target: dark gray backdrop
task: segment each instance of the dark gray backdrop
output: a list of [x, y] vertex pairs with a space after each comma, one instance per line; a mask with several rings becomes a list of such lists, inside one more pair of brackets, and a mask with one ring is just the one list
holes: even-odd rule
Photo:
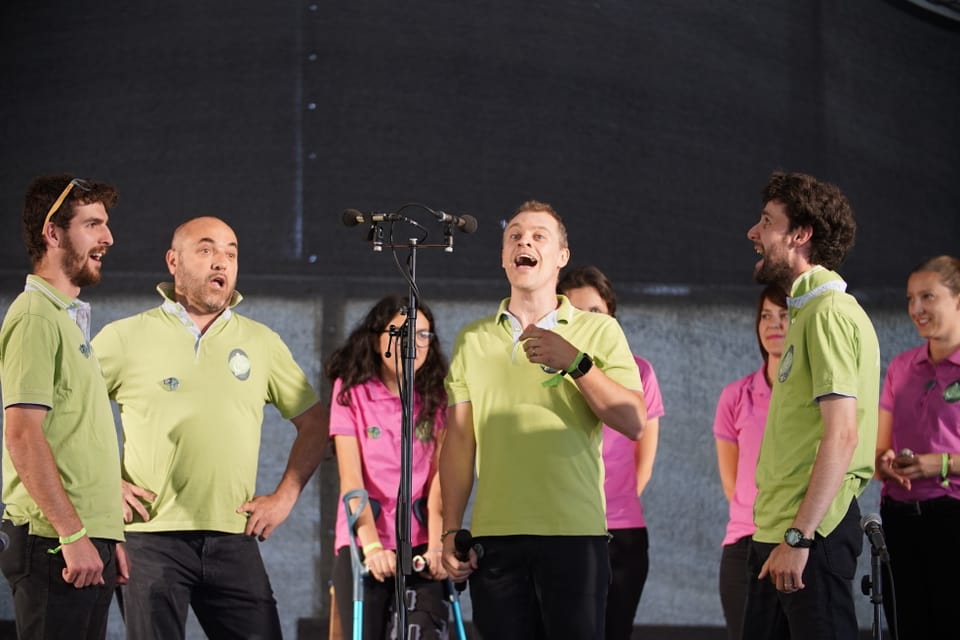
[[[236, 227], [241, 243], [243, 289], [297, 274], [318, 288], [396, 277], [389, 256], [370, 253], [363, 229], [345, 229], [338, 220], [344, 207], [391, 212], [409, 201], [477, 217], [481, 228], [474, 236], [457, 236], [454, 255], [421, 251], [420, 279], [499, 283], [499, 221], [526, 197], [551, 201], [568, 220], [575, 263], [594, 262], [605, 268], [626, 293], [661, 284], [710, 290], [747, 284], [754, 255], [743, 235], [760, 211], [759, 191], [771, 169], [804, 170], [838, 183], [852, 199], [861, 225], [857, 248], [843, 271], [855, 288], [895, 287], [899, 295], [907, 270], [927, 255], [958, 252], [960, 184], [960, 33], [955, 25], [890, 2], [650, 2], [553, 0], [521, 3], [498, 0], [452, 3], [439, 0], [266, 3], [253, 1], [136, 3], [117, 0], [80, 0], [68, 4], [4, 3], [0, 23], [0, 120], [3, 128], [0, 203], [8, 221], [0, 238], [0, 270], [14, 287], [27, 265], [15, 227], [25, 186], [35, 174], [65, 171], [115, 182], [122, 192], [112, 223], [116, 238], [108, 269], [151, 281], [163, 272], [162, 255], [174, 225], [197, 214], [218, 214]], [[441, 227], [419, 212], [435, 241]]]

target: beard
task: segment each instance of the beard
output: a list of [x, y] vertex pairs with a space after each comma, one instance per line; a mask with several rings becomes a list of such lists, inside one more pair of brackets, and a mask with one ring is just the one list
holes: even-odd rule
[[101, 271], [97, 262], [95, 267], [90, 257], [77, 251], [68, 234], [64, 234], [62, 244], [64, 251], [61, 261], [61, 267], [72, 285], [81, 288], [96, 284], [101, 280]]
[[754, 278], [757, 283], [775, 285], [789, 293], [792, 285], [793, 277], [790, 266], [784, 261], [777, 261], [771, 256], [765, 255], [759, 267], [757, 267], [754, 273]]
[[176, 288], [178, 293], [184, 296], [189, 303], [203, 312], [212, 314], [217, 313], [226, 308], [233, 294], [234, 289], [228, 286], [221, 290], [215, 290], [211, 291], [206, 277], [199, 277], [191, 274], [186, 270], [178, 267], [175, 276]]

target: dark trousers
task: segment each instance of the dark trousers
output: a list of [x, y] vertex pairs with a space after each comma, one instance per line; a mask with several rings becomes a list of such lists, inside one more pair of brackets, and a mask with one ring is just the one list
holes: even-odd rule
[[740, 640], [741, 636], [748, 584], [751, 579], [748, 575], [748, 566], [747, 561], [751, 540], [748, 535], [730, 544], [723, 546], [719, 571], [719, 591], [729, 640]]
[[743, 640], [858, 640], [859, 634], [853, 595], [853, 583], [864, 536], [859, 524], [860, 512], [856, 499], [852, 501], [847, 513], [838, 526], [826, 538], [816, 533], [814, 546], [809, 552], [808, 560], [802, 576], [806, 588], [790, 593], [778, 592], [770, 579], [756, 580], [763, 564], [777, 544], [752, 542], [748, 556], [748, 567], [751, 578], [748, 588], [746, 609], [743, 627]]
[[122, 590], [124, 618], [130, 640], [171, 640], [184, 637], [188, 605], [192, 608], [208, 638], [257, 640], [278, 639], [282, 636], [276, 604], [255, 536], [214, 532], [165, 532], [161, 533], [127, 533], [126, 549], [130, 560], [130, 581]]
[[21, 640], [44, 639], [101, 640], [106, 637], [109, 608], [117, 578], [116, 555], [116, 542], [111, 540], [91, 539], [102, 559], [104, 584], [77, 589], [63, 580], [62, 573], [66, 566], [61, 553], [51, 554], [47, 551], [58, 546], [58, 540], [28, 534], [28, 525], [16, 526], [5, 519], [0, 528], [10, 539], [9, 547], [0, 556], [0, 568], [10, 585], [13, 596], [17, 633]]
[[612, 529], [608, 548], [612, 577], [607, 598], [605, 626], [607, 640], [631, 640], [636, 612], [648, 574], [649, 566], [649, 541], [647, 528]]
[[479, 567], [469, 578], [474, 626], [484, 640], [596, 640], [604, 637], [606, 599], [610, 578], [607, 536], [499, 536], [475, 538], [485, 551]]
[[892, 586], [886, 572], [883, 573], [883, 592], [888, 628], [894, 630], [892, 597], [896, 598], [896, 626], [899, 640], [936, 638], [955, 626], [955, 611], [953, 607], [957, 606], [957, 578], [960, 573], [960, 554], [956, 550], [956, 533], [960, 524], [960, 500], [943, 497], [931, 500], [907, 503], [897, 502], [884, 498], [881, 504], [881, 515], [893, 578]]
[[[406, 591], [404, 605], [407, 609], [406, 616], [408, 632], [406, 637], [412, 640], [435, 640], [448, 637], [449, 606], [445, 598], [443, 583], [414, 574], [406, 577]], [[368, 575], [363, 578], [363, 640], [382, 640], [399, 637], [396, 627], [396, 580], [390, 579], [380, 582]], [[353, 638], [353, 571], [349, 546], [338, 549], [334, 560], [333, 575], [334, 593], [344, 638]], [[414, 556], [426, 551], [426, 544], [413, 549]]]

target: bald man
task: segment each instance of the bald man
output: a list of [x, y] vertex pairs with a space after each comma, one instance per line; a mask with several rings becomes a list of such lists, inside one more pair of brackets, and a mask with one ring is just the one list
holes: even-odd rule
[[[127, 638], [184, 638], [187, 608], [191, 605], [208, 638], [280, 638], [281, 632], [275, 599], [258, 548], [287, 517], [300, 493], [319, 464], [328, 436], [325, 409], [283, 340], [267, 326], [241, 316], [232, 309], [243, 299], [235, 289], [238, 272], [238, 241], [232, 228], [217, 218], [202, 216], [177, 227], [165, 259], [173, 281], [156, 287], [163, 300], [159, 307], [107, 325], [93, 340], [110, 396], [120, 407], [123, 435], [124, 516], [131, 568], [129, 580], [122, 592]], [[298, 430], [283, 477], [272, 494], [254, 495], [264, 404], [271, 403]]]

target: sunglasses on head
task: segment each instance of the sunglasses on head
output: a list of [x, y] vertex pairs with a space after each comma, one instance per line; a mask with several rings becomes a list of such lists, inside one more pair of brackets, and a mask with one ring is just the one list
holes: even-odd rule
[[74, 187], [86, 192], [91, 190], [91, 187], [86, 180], [75, 178], [69, 182], [49, 209], [45, 217], [41, 230], [41, 235], [54, 214], [59, 208]]

